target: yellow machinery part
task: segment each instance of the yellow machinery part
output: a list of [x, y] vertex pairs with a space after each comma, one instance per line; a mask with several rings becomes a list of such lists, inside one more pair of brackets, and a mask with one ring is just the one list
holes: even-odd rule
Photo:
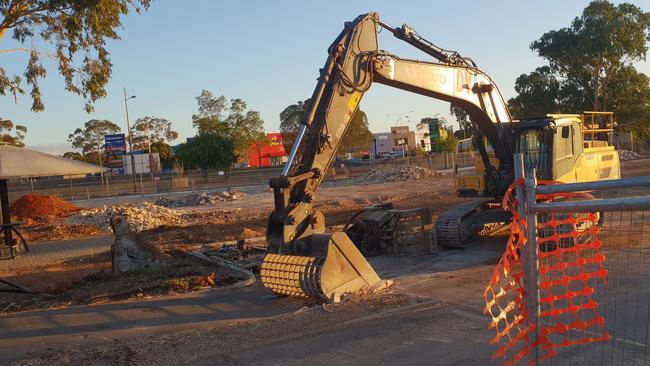
[[300, 297], [317, 297], [328, 301], [339, 302], [344, 295], [366, 290], [378, 290], [388, 287], [391, 283], [381, 279], [345, 233], [338, 232], [331, 234], [314, 234], [306, 240], [309, 244], [311, 253], [321, 253], [317, 256], [288, 255], [269, 253], [264, 257], [261, 268], [261, 279], [264, 286], [279, 294]]

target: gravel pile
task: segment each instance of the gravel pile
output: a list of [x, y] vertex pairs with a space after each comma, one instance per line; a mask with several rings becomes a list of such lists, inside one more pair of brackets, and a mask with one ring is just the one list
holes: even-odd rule
[[109, 219], [115, 213], [119, 213], [125, 215], [132, 231], [137, 232], [153, 229], [160, 226], [167, 225], [177, 225], [183, 223], [183, 211], [166, 208], [147, 202], [136, 203], [138, 204], [121, 205], [83, 210], [77, 214], [68, 218], [69, 223], [80, 224], [94, 225], [105, 230], [110, 230]]
[[619, 156], [621, 161], [633, 160], [642, 158], [643, 157], [639, 154], [633, 151], [625, 150], [618, 150]]
[[414, 180], [419, 180], [437, 176], [435, 171], [416, 166], [405, 166], [407, 167], [393, 168], [388, 168], [384, 167], [373, 169], [365, 175], [354, 179], [356, 183], [365, 184]]
[[180, 207], [191, 206], [212, 205], [220, 202], [238, 200], [247, 196], [247, 194], [243, 192], [226, 192], [215, 192], [191, 194], [173, 198], [164, 197], [155, 201], [155, 205], [166, 207]]
[[432, 170], [416, 166], [407, 166], [398, 168], [388, 167], [380, 167], [374, 169], [362, 176], [354, 178], [336, 181], [325, 182], [324, 186], [336, 186], [362, 184], [375, 184], [387, 182], [405, 181], [412, 180], [420, 180], [441, 175]]

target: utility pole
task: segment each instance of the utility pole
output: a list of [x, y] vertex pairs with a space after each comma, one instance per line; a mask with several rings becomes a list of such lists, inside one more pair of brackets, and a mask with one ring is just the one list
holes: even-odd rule
[[129, 148], [131, 163], [131, 172], [133, 185], [133, 189], [134, 193], [137, 193], [137, 188], [135, 168], [135, 161], [133, 153], [132, 139], [132, 135], [128, 111], [128, 100], [135, 98], [135, 96], [131, 96], [127, 98], [126, 90], [124, 87], [124, 99], [126, 115], [127, 127], [128, 138]]
[[147, 131], [147, 138], [148, 152], [149, 156], [148, 157], [149, 163], [149, 167], [151, 179], [153, 182], [154, 176], [151, 163], [152, 161], [151, 153], [152, 154], [150, 138], [150, 137]]

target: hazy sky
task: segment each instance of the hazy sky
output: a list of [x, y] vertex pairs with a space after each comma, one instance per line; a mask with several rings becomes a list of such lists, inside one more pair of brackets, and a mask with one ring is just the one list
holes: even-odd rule
[[[544, 62], [529, 49], [530, 43], [548, 30], [565, 27], [589, 2], [574, 0], [516, 1], [364, 1], [330, 0], [326, 2], [304, 1], [181, 1], [161, 0], [153, 2], [150, 10], [140, 15], [132, 13], [123, 20], [122, 40], [109, 43], [113, 65], [113, 76], [107, 87], [108, 96], [97, 103], [95, 112], [88, 114], [83, 110], [83, 99], [65, 91], [54, 61], [43, 59], [49, 76], [41, 82], [46, 108], [43, 113], [30, 112], [31, 101], [28, 95], [20, 96], [17, 105], [10, 96], [0, 97], [0, 117], [28, 126], [27, 145], [59, 153], [67, 150], [67, 135], [90, 119], [109, 119], [126, 129], [123, 89], [138, 97], [128, 102], [131, 121], [144, 116], [155, 116], [170, 119], [180, 134], [179, 142], [194, 134], [190, 117], [197, 109], [195, 98], [204, 88], [229, 98], [243, 98], [250, 108], [260, 111], [267, 131], [278, 131], [279, 113], [288, 105], [310, 97], [320, 69], [325, 61], [327, 48], [343, 27], [343, 22], [369, 11], [378, 11], [383, 20], [393, 25], [409, 24], [423, 36], [441, 47], [455, 50], [472, 59], [496, 81], [506, 98], [514, 96], [514, 81], [520, 74], [529, 72]], [[411, 126], [421, 118], [439, 113], [446, 117], [449, 104], [377, 84], [365, 96], [361, 107], [368, 115], [372, 132], [386, 131], [395, 124], [396, 114], [408, 114]], [[428, 59], [428, 57], [384, 32], [380, 36], [380, 47], [402, 57]], [[8, 74], [23, 73], [28, 55], [2, 52], [2, 63]], [[650, 11], [650, 0], [635, 0], [635, 4]], [[643, 73], [650, 74], [650, 63], [636, 65]], [[15, 46], [8, 37], [1, 48], [11, 48]], [[35, 43], [36, 48], [48, 50], [48, 45]]]

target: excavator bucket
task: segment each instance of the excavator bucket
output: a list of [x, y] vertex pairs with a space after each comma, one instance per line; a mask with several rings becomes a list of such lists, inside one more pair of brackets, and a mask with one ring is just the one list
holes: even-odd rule
[[307, 237], [297, 245], [298, 249], [296, 255], [268, 254], [264, 257], [261, 268], [261, 279], [264, 286], [279, 294], [300, 297], [317, 297], [328, 301], [339, 302], [343, 295], [366, 290], [379, 290], [389, 286], [390, 282], [381, 279], [345, 233], [338, 232], [331, 234], [314, 234]]

